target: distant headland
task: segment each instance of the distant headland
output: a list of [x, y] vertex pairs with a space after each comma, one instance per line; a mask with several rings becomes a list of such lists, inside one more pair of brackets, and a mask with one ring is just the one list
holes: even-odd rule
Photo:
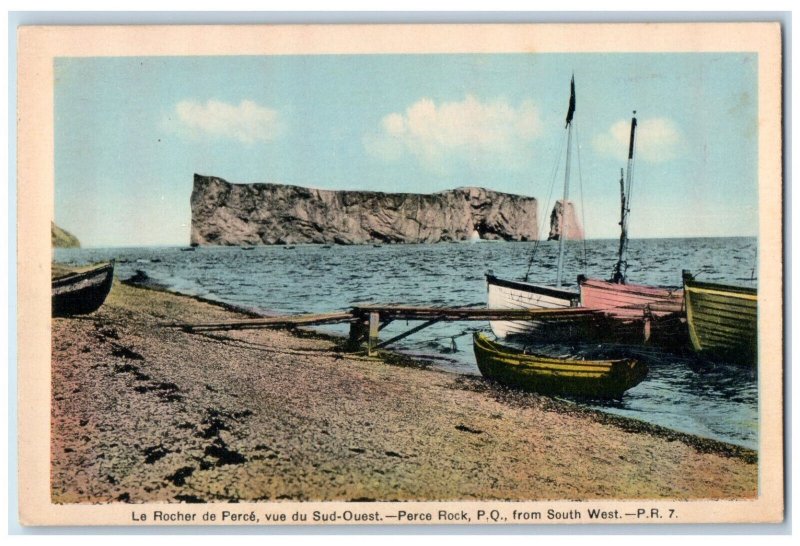
[[51, 245], [55, 248], [80, 248], [80, 241], [74, 235], [59, 227], [53, 222], [51, 222]]

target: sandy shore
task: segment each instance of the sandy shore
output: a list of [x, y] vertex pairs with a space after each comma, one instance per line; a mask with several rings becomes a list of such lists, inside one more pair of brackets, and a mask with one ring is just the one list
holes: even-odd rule
[[191, 334], [161, 325], [177, 321], [204, 322], [242, 317], [233, 310], [177, 295], [116, 283], [104, 307], [85, 318], [53, 319], [52, 404], [52, 498], [55, 503], [266, 501], [283, 500], [533, 500], [754, 498], [757, 493], [757, 466], [753, 452], [582, 409], [544, 397], [508, 390], [479, 378], [466, 377], [340, 352], [336, 340], [269, 330]]

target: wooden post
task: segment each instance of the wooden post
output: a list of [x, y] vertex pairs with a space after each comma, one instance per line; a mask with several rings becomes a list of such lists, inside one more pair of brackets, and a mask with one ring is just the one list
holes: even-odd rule
[[348, 345], [348, 350], [353, 351], [357, 351], [360, 349], [361, 345], [367, 338], [367, 326], [363, 317], [359, 316], [350, 325]]
[[349, 334], [349, 341], [354, 344], [357, 344], [360, 340], [361, 335], [363, 331], [363, 326], [361, 321], [354, 321], [350, 323]]
[[370, 312], [369, 316], [368, 349], [368, 355], [372, 355], [373, 348], [378, 344], [380, 323], [380, 314], [377, 312]]

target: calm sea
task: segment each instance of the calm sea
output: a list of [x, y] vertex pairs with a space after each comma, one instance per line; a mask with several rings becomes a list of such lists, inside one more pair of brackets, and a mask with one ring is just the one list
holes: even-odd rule
[[[344, 310], [357, 303], [374, 303], [441, 306], [486, 305], [485, 273], [490, 269], [503, 278], [520, 279], [525, 273], [534, 243], [479, 242], [428, 245], [336, 246], [309, 245], [256, 247], [250, 251], [235, 247], [205, 247], [189, 253], [175, 247], [86, 249], [55, 249], [55, 261], [76, 265], [116, 258], [116, 276], [124, 280], [140, 270], [171, 290], [247, 307], [265, 313], [300, 313]], [[591, 407], [702, 436], [717, 439], [756, 449], [758, 442], [758, 383], [755, 371], [733, 365], [701, 363], [688, 356], [663, 355], [647, 361], [650, 369], [647, 380], [626, 393], [621, 401], [602, 404], [583, 402]], [[630, 240], [628, 277], [630, 282], [663, 286], [680, 286], [682, 269], [689, 269], [697, 278], [755, 287], [756, 238]], [[472, 352], [471, 335], [474, 330], [488, 330], [488, 323], [438, 323], [401, 341], [393, 348], [432, 360], [435, 367], [454, 373], [479, 375]], [[600, 278], [609, 278], [618, 243], [612, 239], [567, 243], [564, 286], [574, 286], [578, 273]], [[557, 242], [544, 242], [539, 245], [531, 271], [531, 281], [555, 285]], [[400, 333], [416, 324], [393, 323], [380, 333], [383, 340]], [[324, 327], [328, 331], [346, 334], [346, 325]]]

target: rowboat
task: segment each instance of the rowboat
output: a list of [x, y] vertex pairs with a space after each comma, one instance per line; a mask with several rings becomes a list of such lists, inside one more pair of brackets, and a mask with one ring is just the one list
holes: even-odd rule
[[114, 261], [95, 267], [86, 271], [73, 273], [58, 277], [52, 280], [52, 317], [61, 317], [91, 313], [99, 308], [104, 302], [112, 286], [113, 279]]
[[702, 355], [743, 363], [755, 363], [757, 356], [757, 290], [752, 288], [697, 281], [685, 270], [683, 274], [687, 322], [690, 340], [695, 351]]
[[647, 369], [645, 363], [632, 359], [617, 359], [583, 360], [568, 358], [556, 358], [535, 354], [530, 354], [523, 350], [505, 346], [492, 341], [485, 334], [478, 332], [473, 335], [474, 350], [478, 367], [482, 375], [507, 385], [542, 394], [562, 395], [601, 398], [620, 398], [624, 392], [637, 385], [646, 377]]
[[[503, 279], [496, 276], [491, 272], [486, 274], [487, 288], [487, 304], [490, 309], [535, 309], [564, 308], [577, 306], [580, 297], [577, 292], [562, 288], [562, 278], [565, 234], [567, 230], [565, 224], [566, 213], [560, 215], [559, 242], [556, 283], [554, 287], [528, 282], [527, 277], [522, 281]], [[514, 335], [519, 335], [550, 338], [554, 334], [541, 321], [490, 321], [490, 326], [496, 337], [503, 338]], [[567, 141], [565, 171], [562, 203], [566, 204], [568, 200], [572, 149], [573, 121], [576, 105], [574, 76], [570, 85], [570, 97], [565, 127]]]

